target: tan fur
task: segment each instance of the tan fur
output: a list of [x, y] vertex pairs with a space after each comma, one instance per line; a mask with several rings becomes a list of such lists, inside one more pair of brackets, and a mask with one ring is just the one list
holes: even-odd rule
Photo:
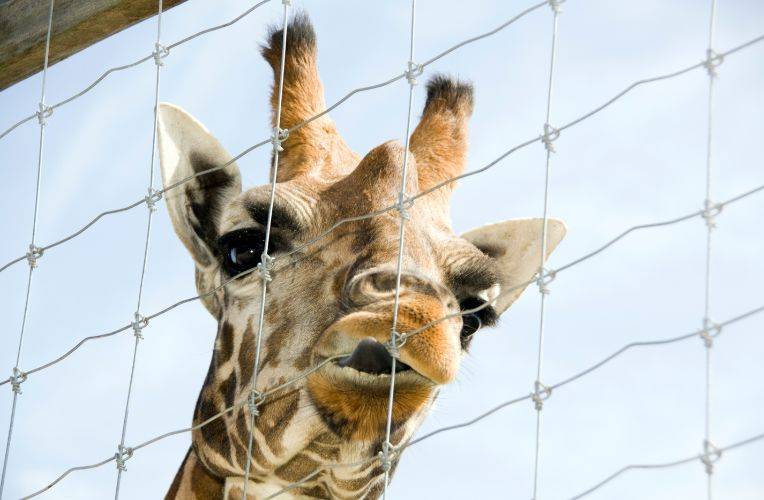
[[[358, 163], [358, 155], [349, 149], [339, 134], [333, 121], [325, 115], [290, 133], [289, 140], [284, 145], [284, 150], [280, 155], [278, 181], [282, 182], [308, 174], [315, 173], [317, 177], [328, 177], [351, 170]], [[289, 47], [286, 53], [280, 125], [282, 129], [290, 129], [296, 125], [322, 112], [326, 108], [323, 87], [317, 68], [317, 52], [315, 44], [301, 43]], [[271, 46], [263, 49], [263, 54], [274, 71], [274, 84], [270, 102], [273, 110], [272, 123], [276, 127], [276, 114], [280, 73], [282, 41], [278, 32], [271, 37]]]
[[194, 450], [190, 449], [164, 500], [223, 500], [223, 493], [222, 489], [224, 481], [211, 475], [199, 461]]
[[[357, 384], [326, 371], [322, 371], [311, 375], [308, 379], [308, 388], [314, 401], [326, 412], [338, 420], [340, 435], [346, 439], [371, 442], [379, 439], [385, 432], [389, 385], [371, 383], [364, 386], [363, 392], [359, 392]], [[399, 426], [425, 407], [432, 396], [433, 385], [423, 384], [418, 380], [401, 377], [396, 380], [396, 390], [393, 411], [393, 427]]]
[[[438, 183], [461, 174], [464, 170], [466, 165], [468, 138], [468, 120], [473, 110], [471, 94], [452, 90], [429, 100], [421, 119], [410, 140], [411, 149], [420, 164], [427, 167], [419, 170], [419, 182], [421, 191], [427, 189]], [[455, 185], [451, 184], [443, 189], [441, 193], [449, 193]], [[457, 90], [463, 84], [457, 83]]]
[[[317, 67], [315, 35], [305, 15], [298, 15], [288, 29], [280, 127], [291, 130], [280, 154], [268, 253], [275, 261], [264, 299], [258, 271], [237, 277], [235, 254], [249, 255], [248, 270], [253, 271], [260, 253], [271, 196], [271, 184], [242, 191], [239, 169], [217, 140], [197, 121], [176, 106], [159, 106], [159, 148], [165, 187], [184, 181], [165, 196], [174, 228], [195, 261], [196, 286], [201, 295], [222, 285], [202, 301], [219, 322], [210, 366], [194, 412], [193, 446], [168, 493], [168, 498], [187, 500], [215, 499], [242, 500], [248, 464], [247, 500], [266, 497], [311, 474], [311, 479], [290, 490], [283, 498], [378, 498], [385, 472], [376, 457], [384, 441], [391, 376], [382, 369], [336, 363], [336, 358], [351, 353], [367, 336], [386, 344], [392, 334], [401, 212], [387, 209], [398, 200], [406, 150], [399, 141], [384, 142], [361, 158], [349, 149], [326, 114], [303, 126], [299, 124], [326, 109]], [[428, 412], [440, 386], [455, 379], [471, 334], [461, 330], [463, 301], [489, 300], [503, 310], [520, 293], [509, 289], [534, 275], [540, 262], [538, 220], [491, 226], [461, 238], [452, 232], [448, 202], [452, 185], [417, 199], [407, 210], [410, 217], [405, 222], [396, 331], [409, 335], [399, 351], [403, 370], [396, 374], [390, 441], [395, 447], [408, 442]], [[438, 75], [427, 84], [428, 99], [421, 121], [412, 136], [405, 196], [413, 196], [464, 171], [467, 155], [467, 120], [472, 111], [472, 86]], [[273, 125], [276, 119], [282, 36], [274, 31], [263, 53], [274, 72]], [[282, 388], [258, 402], [254, 426], [246, 400], [253, 390], [263, 392], [277, 386]], [[548, 253], [565, 233], [552, 223]], [[262, 332], [259, 365], [255, 367], [258, 332]], [[330, 358], [334, 359], [304, 378], [304, 373]], [[332, 468], [330, 464], [358, 462], [359, 466]], [[261, 304], [266, 309], [263, 325], [258, 325]], [[382, 349], [382, 363], [392, 361]]]

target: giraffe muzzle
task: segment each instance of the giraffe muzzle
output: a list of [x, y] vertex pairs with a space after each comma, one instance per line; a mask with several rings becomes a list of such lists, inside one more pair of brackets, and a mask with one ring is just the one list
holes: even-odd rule
[[[428, 382], [438, 384], [447, 384], [455, 378], [461, 361], [462, 353], [459, 335], [461, 324], [459, 318], [438, 321], [450, 311], [438, 298], [425, 294], [409, 294], [399, 305], [397, 330], [402, 333], [419, 331], [409, 337], [400, 348], [396, 371], [404, 372], [413, 371]], [[340, 367], [352, 368], [361, 373], [382, 376], [389, 375], [392, 368], [392, 358], [388, 350], [392, 321], [391, 307], [386, 303], [368, 306], [360, 311], [353, 312], [339, 319], [323, 333], [315, 349], [316, 361], [342, 355], [336, 364]]]

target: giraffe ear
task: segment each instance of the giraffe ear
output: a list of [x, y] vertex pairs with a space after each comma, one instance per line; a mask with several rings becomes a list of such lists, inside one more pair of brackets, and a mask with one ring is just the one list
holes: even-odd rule
[[[201, 123], [177, 106], [161, 103], [158, 110], [158, 146], [164, 187], [169, 190], [164, 195], [174, 228], [180, 239], [194, 258], [198, 271], [202, 272], [213, 267], [217, 260], [217, 240], [219, 236], [219, 219], [226, 204], [241, 192], [241, 177], [236, 163], [230, 163], [231, 157]], [[173, 185], [187, 179], [183, 184]]]
[[[496, 261], [499, 272], [499, 288], [489, 298], [498, 314], [503, 313], [522, 293], [526, 287], [521, 285], [532, 279], [541, 266], [541, 238], [543, 219], [535, 218], [531, 219], [517, 219], [486, 225], [465, 233], [462, 237], [471, 242], [484, 253]], [[557, 219], [548, 219], [547, 230], [547, 244], [545, 261], [566, 234], [565, 224]]]

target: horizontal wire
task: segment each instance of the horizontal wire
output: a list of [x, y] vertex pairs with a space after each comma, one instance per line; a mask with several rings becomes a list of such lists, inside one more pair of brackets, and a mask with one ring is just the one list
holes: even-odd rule
[[[624, 231], [604, 245], [550, 272], [555, 275], [596, 256], [622, 239], [627, 235], [635, 231], [674, 224], [688, 220], [694, 217], [702, 216], [704, 211], [700, 210], [669, 220], [634, 226]], [[207, 292], [178, 301], [152, 314], [145, 317], [146, 321], [156, 318], [184, 304], [208, 297], [215, 293], [234, 281], [255, 272], [256, 267], [237, 274], [231, 277]], [[49, 362], [24, 372], [27, 376], [45, 369], [58, 363], [73, 353], [88, 341], [110, 337], [127, 330], [133, 326], [131, 322], [111, 331], [103, 334], [83, 338], [76, 345], [60, 356]], [[446, 315], [413, 330], [401, 333], [405, 338], [409, 338], [439, 323], [453, 318], [478, 312], [493, 304], [493, 302], [487, 302], [473, 308]], [[764, 185], [761, 185], [719, 203], [718, 207], [725, 207], [760, 192], [764, 191]], [[536, 277], [504, 290], [506, 293], [523, 288], [536, 281]], [[294, 253], [293, 251], [275, 258], [280, 261], [285, 257]], [[0, 382], [0, 386], [10, 383], [10, 378]]]
[[100, 462], [89, 465], [73, 467], [67, 470], [57, 478], [57, 479], [50, 483], [42, 489], [21, 498], [21, 500], [26, 500], [39, 495], [50, 489], [71, 473], [77, 471], [85, 470], [97, 468], [111, 462], [116, 460], [116, 456], [114, 455], [106, 459], [105, 459]]
[[[640, 80], [632, 84], [602, 105], [559, 128], [561, 132], [600, 112], [624, 96], [638, 86], [678, 76], [703, 66], [702, 62], [678, 71], [657, 77]], [[441, 182], [411, 197], [411, 201], [415, 200], [454, 182], [486, 171], [513, 153], [534, 143], [541, 141], [544, 136], [537, 136], [513, 147], [482, 168], [464, 173]], [[201, 171], [178, 181], [157, 192], [162, 195], [178, 186], [195, 178], [223, 169], [250, 152], [270, 142], [269, 138], [246, 149], [222, 165]], [[124, 207], [103, 212], [99, 214], [83, 227], [66, 237], [51, 244], [41, 247], [43, 251], [57, 246], [78, 236], [88, 229], [104, 216], [127, 211], [148, 201], [145, 197]], [[323, 112], [288, 130], [294, 131], [334, 109], [353, 95], [359, 92], [375, 89], [392, 83], [405, 77], [404, 73], [379, 84], [357, 88], [347, 94], [333, 105]], [[307, 246], [324, 237], [346, 223], [376, 216], [393, 210], [398, 205], [391, 205], [384, 208], [363, 216], [352, 217], [339, 220], [330, 228], [312, 240], [305, 244]], [[722, 53], [721, 56], [728, 56], [764, 40], [764, 34]], [[6, 263], [0, 268], [1, 272], [13, 265], [26, 259], [26, 255], [22, 255]], [[537, 6], [525, 11], [500, 27], [502, 29], [529, 12]], [[495, 30], [469, 40], [474, 41], [495, 33]], [[428, 64], [447, 54], [451, 51], [447, 50], [429, 61]], [[465, 43], [454, 47], [462, 47]]]
[[[542, 141], [544, 136], [540, 135], [516, 145], [507, 150], [490, 162], [482, 167], [447, 179], [435, 185], [408, 198], [408, 201], [414, 201], [459, 180], [482, 173], [490, 169], [510, 155], [532, 144]], [[627, 94], [638, 86], [678, 76], [703, 66], [703, 62], [676, 72], [652, 78], [640, 80], [632, 84], [602, 105], [562, 126], [557, 130], [562, 130], [570, 128], [602, 111]], [[373, 217], [397, 209], [398, 204], [393, 204], [365, 215], [340, 219], [329, 228], [311, 240], [291, 251], [287, 255], [298, 251], [328, 235], [339, 227], [347, 223]], [[729, 55], [764, 40], [764, 34], [727, 51], [722, 55]], [[759, 190], [764, 188], [755, 188]], [[742, 196], [746, 196], [745, 192]]]
[[[397, 75], [385, 81], [375, 84], [354, 89], [349, 92], [325, 110], [286, 130], [290, 134], [332, 111], [356, 94], [386, 86], [405, 78], [406, 72]], [[271, 142], [270, 137], [246, 149], [222, 165], [201, 171], [186, 177], [160, 190], [156, 194], [161, 195], [197, 177], [215, 172], [223, 169], [250, 152]], [[505, 28], [539, 6], [535, 6], [514, 17], [495, 29], [456, 45], [432, 58], [422, 65], [422, 69], [455, 50], [473, 42], [492, 35]], [[98, 215], [89, 223], [74, 233], [52, 244], [42, 247], [42, 251], [52, 248], [81, 234], [104, 216], [129, 210], [147, 202], [147, 197], [143, 198], [123, 208], [106, 211]], [[0, 272], [25, 259], [27, 255], [23, 255], [8, 262], [0, 268]], [[184, 41], [168, 46], [171, 48]], [[345, 222], [341, 222], [338, 227]]]
[[[637, 87], [643, 85], [679, 76], [703, 66], [702, 62], [671, 73], [637, 81], [595, 109], [567, 123], [557, 130], [561, 131], [572, 127], [605, 109]], [[514, 146], [483, 167], [445, 180], [411, 197], [409, 201], [413, 201], [454, 182], [487, 171], [508, 156], [532, 144], [542, 141], [544, 137], [540, 135]], [[271, 142], [268, 138], [246, 149], [224, 164], [201, 171], [186, 177], [156, 192], [161, 195], [197, 177], [221, 170], [252, 151]], [[405, 77], [405, 72], [379, 84], [358, 88], [351, 91], [326, 110], [291, 128], [287, 132], [293, 132], [332, 110], [357, 93], [378, 88], [392, 83]], [[80, 235], [104, 216], [129, 210], [147, 202], [145, 197], [125, 207], [104, 212], [98, 215], [86, 225], [74, 233], [54, 243], [40, 248], [45, 251]], [[292, 252], [296, 251], [321, 239], [346, 223], [370, 218], [394, 210], [398, 205], [392, 204], [387, 207], [365, 215], [341, 219], [315, 238]], [[720, 54], [723, 58], [764, 40], [763, 34]], [[0, 272], [25, 259], [25, 254], [0, 267]], [[533, 10], [531, 8], [518, 15], [500, 27], [502, 29]], [[431, 60], [428, 64], [451, 52], [445, 51]], [[495, 30], [470, 40], [477, 40], [496, 32]]]
[[[680, 217], [658, 222], [634, 226], [624, 231], [604, 245], [595, 250], [560, 267], [549, 271], [548, 275], [554, 277], [558, 274], [599, 254], [619, 241], [629, 234], [636, 231], [651, 228], [666, 226], [679, 223], [697, 217], [702, 216], [704, 212], [700, 210]], [[493, 305], [496, 299], [493, 301], [486, 302], [474, 308], [446, 315], [411, 331], [402, 333], [406, 338], [419, 333], [441, 322], [460, 316], [468, 314], [472, 314]], [[717, 207], [722, 208], [759, 192], [764, 191], [764, 184], [717, 204]], [[503, 290], [502, 293], [506, 293], [521, 289], [537, 281], [537, 276], [526, 281]]]
[[[669, 462], [652, 464], [634, 464], [626, 466], [612, 474], [594, 486], [583, 492], [571, 498], [570, 500], [576, 500], [586, 496], [597, 490], [626, 472], [633, 470], [644, 470], [669, 468], [681, 465], [702, 459], [703, 454], [697, 454], [693, 456]], [[760, 440], [764, 439], [764, 433], [739, 441], [724, 447], [718, 448], [719, 453], [727, 452], [753, 443]]]
[[[79, 92], [49, 107], [50, 110], [54, 110], [84, 95], [89, 92], [108, 76], [113, 73], [125, 70], [139, 65], [154, 58], [154, 52], [142, 58], [127, 64], [110, 68], [100, 75], [95, 81]], [[222, 24], [203, 30], [178, 41], [166, 47], [169, 50], [205, 34], [224, 28], [229, 27], [248, 15], [262, 5], [273, 0], [263, 0], [229, 22]], [[17, 122], [7, 129], [0, 133], [0, 140], [21, 125], [35, 118], [39, 114], [33, 113]]]
[[[700, 335], [704, 330], [699, 330], [691, 333], [671, 338], [651, 341], [635, 342], [628, 344], [602, 360], [570, 377], [550, 386], [551, 390], [567, 385], [595, 371], [630, 349], [637, 347], [664, 345], [679, 342]], [[417, 438], [398, 448], [399, 452], [437, 435], [446, 432], [471, 426], [493, 414], [503, 409], [521, 402], [532, 399], [534, 393], [530, 393], [503, 402], [467, 421], [439, 428]], [[764, 311], [764, 305], [729, 319], [718, 325], [720, 329]], [[288, 490], [283, 489], [277, 493], [278, 495]], [[302, 477], [300, 485], [307, 480]]]
[[342, 468], [348, 468], [364, 466], [377, 460], [377, 456], [373, 456], [366, 459], [347, 463], [337, 463], [322, 465], [314, 471], [297, 481], [291, 483], [284, 488], [264, 498], [263, 500], [270, 500], [309, 481], [328, 469], [331, 470]]
[[[660, 77], [657, 77], [652, 79], [642, 80], [631, 86], [626, 90], [619, 94], [614, 98], [609, 101], [605, 104], [596, 109], [592, 112], [588, 113], [582, 117], [573, 121], [559, 129], [562, 130], [578, 123], [600, 111], [611, 104], [624, 95], [629, 91], [634, 88], [638, 85], [672, 77], [680, 75], [685, 73], [691, 70], [702, 66], [702, 63], [691, 67], [689, 67], [674, 73]], [[764, 35], [763, 35], [749, 41], [730, 50], [726, 52], [722, 53], [723, 56], [732, 54], [763, 40], [764, 40]], [[67, 471], [49, 486], [48, 488], [56, 483], [66, 475], [72, 471], [86, 469], [96, 467], [104, 464], [115, 459], [112, 456], [112, 458], [101, 463], [90, 466], [78, 467], [70, 469]], [[155, 317], [179, 305], [201, 297], [205, 294], [199, 296], [179, 302], [149, 317]], [[738, 196], [728, 201], [727, 203], [733, 202], [743, 198], [744, 197], [764, 189], [764, 186], [761, 186], [741, 195]], [[117, 331], [111, 332], [108, 334], [86, 338], [80, 343], [83, 343], [89, 339], [100, 338], [106, 335], [112, 335], [124, 330], [130, 327], [130, 325], [126, 325], [128, 326]], [[109, 211], [110, 212], [105, 212], [92, 221], [89, 225], [85, 227], [77, 233], [72, 236], [73, 237], [79, 234], [86, 229], [95, 222], [102, 216], [116, 211]], [[470, 173], [464, 174], [448, 181], [448, 182], [441, 184], [445, 185], [445, 184], [467, 176], [472, 175], [480, 172], [476, 171]], [[761, 310], [764, 310], [764, 307], [758, 309], [740, 316], [737, 320], [747, 317], [757, 312], [761, 312]], [[613, 241], [600, 250], [586, 257], [589, 258], [595, 255], [609, 246], [616, 242], [617, 240]], [[133, 207], [133, 206], [137, 206], [146, 201], [145, 200], [141, 200], [128, 208], [118, 209], [117, 211], [123, 211]], [[3, 266], [0, 270], [1, 271], [9, 266], [9, 265], [24, 259], [26, 257], [23, 257]], [[497, 411], [502, 408], [508, 406], [508, 404], [504, 404], [489, 411], [492, 412]], [[542, 137], [539, 137], [531, 141], [527, 141], [529, 143], [519, 146], [522, 147], [531, 143], [539, 141]], [[134, 449], [148, 445], [155, 441], [155, 439], [140, 445]], [[67, 241], [72, 238], [67, 238], [47, 247], [49, 248], [57, 244], [63, 243], [63, 241]], [[26, 373], [31, 373], [39, 370], [50, 365], [48, 364]], [[557, 387], [564, 384], [576, 379], [571, 379], [563, 382], [552, 387]], [[435, 189], [431, 189], [425, 193], [421, 193], [416, 196], [416, 198], [423, 196], [429, 192], [433, 191]], [[391, 83], [402, 77], [396, 77], [395, 79], [388, 81]], [[531, 396], [529, 395], [525, 397], [518, 400], [528, 399]], [[174, 185], [162, 191], [166, 191], [176, 186]], [[246, 151], [248, 152], [255, 148], [260, 146], [255, 146]], [[414, 441], [419, 443], [424, 437]], [[449, 51], [443, 53], [440, 57], [447, 54]], [[686, 220], [686, 218], [682, 218], [676, 221]], [[67, 355], [76, 350], [76, 346], [71, 352], [67, 354]], [[480, 417], [474, 420], [475, 422], [481, 419]], [[369, 89], [378, 87], [373, 86], [372, 87], [368, 87]], [[269, 141], [264, 141], [266, 142], [259, 144], [261, 145], [266, 143]], [[690, 338], [687, 336], [681, 336], [684, 338]], [[585, 373], [589, 373], [594, 370], [590, 370]], [[512, 152], [517, 149], [512, 148], [514, 149], [509, 151]], [[343, 98], [342, 103], [349, 95], [345, 98]], [[569, 265], [563, 267], [566, 268], [571, 266]], [[506, 156], [506, 154], [500, 158], [501, 159]], [[602, 361], [598, 366], [602, 366]], [[488, 168], [485, 168], [480, 171], [486, 170]], [[586, 259], [579, 260], [579, 262], [585, 260]], [[174, 433], [183, 432], [183, 430]], [[486, 416], [491, 413], [488, 413], [484, 415]], [[166, 435], [174, 435], [173, 433]], [[584, 375], [579, 375], [577, 378]], [[661, 341], [662, 344], [666, 342]], [[303, 374], [300, 379], [304, 377]], [[355, 92], [354, 90], [350, 95]], [[413, 442], [408, 445], [414, 444]], [[316, 120], [316, 117], [312, 118]], [[303, 126], [302, 124], [297, 126]], [[237, 157], [243, 156], [243, 154]], [[213, 168], [208, 170], [214, 170]], [[648, 225], [647, 227], [653, 227]], [[474, 40], [479, 39], [478, 37]], [[235, 161], [234, 159], [230, 162]], [[40, 492], [45, 491], [44, 489]], [[194, 428], [189, 428], [190, 430]], [[493, 164], [488, 165], [492, 166]], [[236, 277], [231, 279], [238, 278]], [[82, 344], [78, 344], [78, 346]], [[198, 174], [201, 175], [202, 173]], [[2, 383], [8, 383], [7, 382]]]
[[[630, 349], [637, 347], [664, 345], [679, 342], [701, 334], [704, 330], [700, 330], [673, 338], [630, 343], [619, 349], [609, 356], [572, 376], [550, 386], [553, 390], [567, 385], [595, 371]], [[470, 426], [507, 407], [532, 398], [533, 394], [531, 393], [501, 403], [465, 422], [440, 428], [430, 432], [411, 441], [397, 450], [399, 452], [441, 433]], [[128, 449], [135, 451], [172, 436], [200, 429], [248, 402], [246, 397], [200, 423], [193, 426], [165, 433], [143, 442]], [[333, 361], [350, 354], [346, 353], [330, 357], [303, 373], [262, 393], [263, 398], [259, 404], [263, 404], [268, 396], [303, 379]], [[44, 488], [24, 498], [31, 498], [47, 490], [73, 471], [93, 468], [106, 464], [116, 458], [112, 458], [94, 465], [70, 468]], [[719, 329], [751, 317], [764, 311], [764, 305], [738, 315], [718, 324]], [[344, 466], [348, 467], [358, 465], [358, 463], [350, 464], [329, 464], [321, 466], [320, 470]], [[375, 461], [378, 457], [370, 457], [368, 461]], [[314, 470], [312, 478], [319, 473]], [[302, 478], [301, 482], [305, 482], [309, 479]], [[743, 444], [736, 444], [731, 447], [741, 446]], [[278, 494], [288, 490], [282, 490]]]
[[[554, 389], [562, 387], [571, 383], [597, 370], [622, 354], [636, 347], [642, 347], [663, 345], [680, 342], [687, 339], [698, 336], [704, 331], [702, 329], [690, 333], [667, 339], [662, 339], [650, 341], [633, 342], [622, 347], [593, 365], [561, 381], [551, 385], [549, 389]], [[462, 428], [473, 424], [506, 407], [532, 398], [533, 393], [532, 393], [506, 401], [481, 414], [467, 422], [438, 429], [416, 439], [409, 443], [409, 446], [442, 432], [448, 430]], [[720, 328], [724, 327], [748, 318], [764, 311], [764, 305], [729, 319], [724, 322], [719, 324]]]
[[[208, 418], [202, 422], [193, 426], [169, 432], [162, 434], [143, 442], [135, 446], [126, 448], [133, 452], [172, 436], [197, 430], [215, 421], [248, 402], [248, 395], [230, 406]], [[277, 385], [263, 392], [261, 396], [263, 398], [258, 405], [263, 403], [266, 397], [284, 388], [301, 380], [305, 377], [318, 370], [326, 364], [346, 355], [337, 355], [326, 359], [309, 370], [294, 378]], [[72, 472], [80, 470], [85, 470], [99, 467], [108, 463], [116, 459], [116, 455], [109, 459], [90, 465], [73, 467], [68, 469], [45, 487], [33, 493], [22, 498], [23, 500], [37, 496], [51, 488]]]

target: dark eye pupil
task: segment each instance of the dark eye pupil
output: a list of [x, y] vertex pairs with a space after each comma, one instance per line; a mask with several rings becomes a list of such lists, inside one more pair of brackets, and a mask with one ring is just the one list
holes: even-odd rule
[[232, 247], [229, 253], [229, 257], [232, 263], [241, 266], [245, 266], [250, 264], [255, 261], [259, 257], [256, 252], [255, 248], [250, 248]]
[[245, 244], [230, 247], [227, 256], [227, 266], [232, 273], [237, 274], [255, 267], [259, 262], [261, 257], [262, 249]]
[[221, 237], [218, 242], [219, 247], [221, 251], [222, 264], [226, 272], [230, 275], [236, 275], [244, 272], [256, 267], [260, 261], [264, 248], [264, 234], [261, 230], [254, 228], [248, 228], [229, 233]]

